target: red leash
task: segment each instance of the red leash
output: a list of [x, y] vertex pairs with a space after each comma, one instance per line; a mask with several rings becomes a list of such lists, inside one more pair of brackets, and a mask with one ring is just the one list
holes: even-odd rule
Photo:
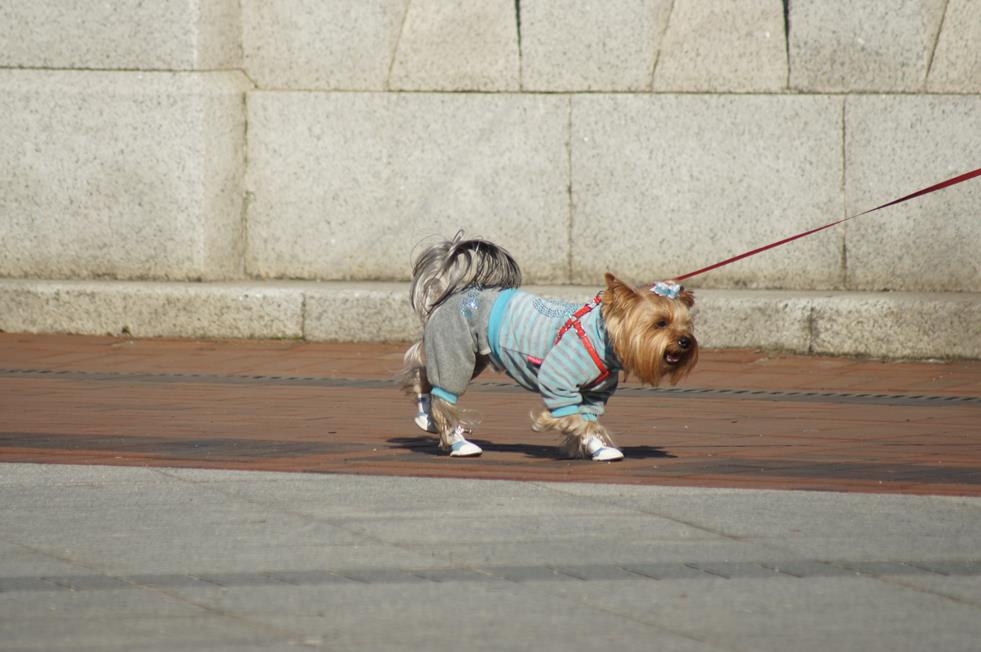
[[852, 216], [841, 219], [817, 228], [806, 231], [733, 257], [675, 278], [674, 280], [680, 281], [714, 270], [732, 263], [793, 241], [813, 234], [875, 211], [904, 202], [911, 199], [937, 191], [981, 175], [981, 168], [975, 170], [944, 181]]

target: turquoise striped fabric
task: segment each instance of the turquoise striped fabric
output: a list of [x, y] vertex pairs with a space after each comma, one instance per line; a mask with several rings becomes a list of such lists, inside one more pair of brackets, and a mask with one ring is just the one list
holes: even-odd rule
[[578, 413], [588, 420], [594, 420], [604, 412], [605, 404], [617, 386], [620, 364], [609, 341], [599, 305], [579, 321], [598, 354], [611, 373], [598, 385], [582, 389], [598, 377], [601, 371], [594, 362], [575, 330], [569, 329], [557, 345], [552, 346], [560, 329], [583, 304], [568, 304], [545, 299], [520, 290], [512, 289], [501, 293], [492, 311], [489, 326], [489, 338], [495, 363], [523, 387], [539, 393], [553, 416], [565, 416]]

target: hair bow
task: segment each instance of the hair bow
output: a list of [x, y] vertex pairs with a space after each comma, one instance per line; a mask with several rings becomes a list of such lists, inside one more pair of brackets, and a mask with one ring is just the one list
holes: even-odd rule
[[677, 300], [683, 290], [681, 285], [673, 283], [662, 282], [658, 282], [649, 289], [657, 295]]

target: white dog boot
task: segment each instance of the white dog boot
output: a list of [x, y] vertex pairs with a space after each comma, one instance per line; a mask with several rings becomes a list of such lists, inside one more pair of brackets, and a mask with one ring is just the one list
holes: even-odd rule
[[593, 461], [615, 461], [623, 459], [624, 455], [619, 449], [613, 447], [605, 446], [601, 440], [593, 434], [585, 441], [585, 448], [590, 454]]
[[479, 456], [483, 452], [481, 448], [475, 444], [467, 440], [464, 436], [466, 431], [462, 426], [458, 425], [455, 430], [451, 438], [450, 456], [464, 457]]
[[431, 410], [431, 399], [429, 394], [421, 394], [417, 396], [417, 413], [415, 416], [414, 421], [419, 428], [430, 433], [438, 433], [433, 420]]

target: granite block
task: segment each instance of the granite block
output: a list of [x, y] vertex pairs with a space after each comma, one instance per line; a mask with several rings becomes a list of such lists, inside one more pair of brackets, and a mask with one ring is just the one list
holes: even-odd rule
[[[845, 183], [847, 212], [852, 215], [975, 169], [981, 164], [981, 95], [931, 95], [909, 96], [885, 95], [846, 98], [846, 168]], [[981, 178], [972, 180], [859, 218], [846, 224], [847, 280], [849, 289], [874, 290], [981, 292]]]
[[948, 0], [945, 17], [934, 52], [927, 79], [927, 90], [931, 92], [970, 93], [981, 93], [981, 6], [979, 0]]
[[416, 340], [422, 333], [418, 318], [410, 307], [407, 284], [386, 283], [358, 284], [342, 283], [321, 283], [305, 292], [304, 313], [304, 338], [314, 341], [365, 342]]
[[150, 70], [203, 70], [239, 67], [241, 62], [239, 9], [237, 0], [116, 0], [112, 2], [65, 2], [58, 0], [5, 0], [0, 6], [0, 67]]
[[788, 75], [783, 2], [776, 0], [748, 3], [738, 0], [718, 0], [711, 2], [696, 0], [675, 0], [669, 28], [664, 37], [654, 76], [654, 91], [724, 92], [778, 92], [786, 87]]
[[226, 278], [240, 275], [245, 129], [243, 99], [248, 84], [240, 73], [164, 73], [28, 71], [0, 70], [0, 141], [0, 275], [19, 277], [151, 279], [185, 280]]
[[521, 67], [523, 88], [527, 90], [553, 91], [650, 91], [653, 68], [671, 10], [671, 0], [608, 0], [602, 3], [586, 3], [573, 0], [561, 0], [557, 2], [524, 2], [520, 3], [521, 49]]
[[9, 280], [0, 281], [0, 330], [11, 332], [86, 334], [93, 335], [130, 335], [136, 337], [208, 337], [275, 338], [301, 337], [303, 293], [294, 289], [230, 283], [213, 284], [74, 281]]
[[451, 91], [468, 90], [489, 91], [518, 90], [520, 82], [517, 6], [513, 0], [484, 0], [480, 2], [446, 2], [442, 0], [415, 0], [408, 8], [391, 71], [390, 88], [401, 90], [438, 90]]
[[537, 95], [386, 93], [256, 93], [249, 95], [249, 189], [250, 193], [248, 271], [261, 278], [294, 278], [328, 280], [408, 280], [414, 253], [423, 244], [465, 230], [468, 235], [491, 238], [514, 253], [530, 281], [565, 282], [567, 274], [568, 200], [567, 98]]
[[402, 24], [409, 0], [373, 0], [368, 2], [293, 0], [244, 0], [242, 8], [244, 61], [248, 73], [260, 88], [368, 90], [384, 90]]
[[767, 350], [806, 352], [810, 345], [810, 322], [812, 293], [799, 293], [776, 291], [747, 291], [703, 290], [696, 293], [696, 302], [693, 314], [696, 335], [700, 344], [708, 348], [761, 348]]
[[814, 301], [812, 353], [846, 355], [861, 355], [890, 358], [981, 358], [981, 301], [978, 294], [959, 293], [929, 294], [895, 293], [847, 293]]
[[823, 2], [789, 2], [789, 51], [791, 88], [804, 91], [830, 92], [879, 91], [905, 92], [922, 90], [925, 82], [930, 58], [941, 24], [946, 0], [888, 0], [880, 2], [853, 3], [847, 0], [827, 0]]
[[[596, 283], [607, 269], [639, 284], [672, 278], [842, 217], [842, 100], [837, 97], [769, 95], [592, 95], [572, 98], [572, 282]], [[842, 232], [831, 230], [692, 279], [691, 287], [822, 289], [838, 287], [842, 281]]]

